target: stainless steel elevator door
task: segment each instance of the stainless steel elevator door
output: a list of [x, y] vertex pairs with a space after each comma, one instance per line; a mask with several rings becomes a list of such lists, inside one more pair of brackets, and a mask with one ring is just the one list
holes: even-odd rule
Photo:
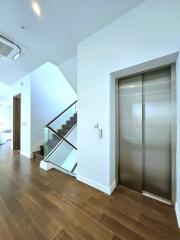
[[120, 144], [120, 151], [119, 174], [119, 180], [120, 184], [137, 191], [142, 191], [142, 77], [137, 75], [136, 77], [132, 77], [125, 80], [119, 81], [119, 120], [120, 140], [119, 138]]
[[143, 77], [143, 190], [152, 194], [171, 200], [171, 77], [171, 73], [170, 69], [164, 69], [166, 70], [161, 70], [144, 74]]

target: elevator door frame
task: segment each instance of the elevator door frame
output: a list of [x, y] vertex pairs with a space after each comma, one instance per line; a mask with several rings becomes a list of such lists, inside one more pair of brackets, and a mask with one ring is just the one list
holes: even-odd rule
[[[151, 69], [147, 69], [146, 71], [139, 72], [129, 75], [127, 75], [117, 79], [116, 89], [117, 88], [118, 90], [118, 82], [130, 77], [134, 77], [139, 75], [143, 75], [143, 74], [152, 72], [160, 70], [162, 70], [169, 67], [171, 72], [171, 82], [174, 82], [174, 90], [173, 92], [172, 85], [171, 83], [171, 104], [173, 100], [175, 102], [173, 117], [171, 119], [171, 128], [173, 124], [175, 125], [174, 128], [173, 133], [174, 131], [174, 135], [171, 134], [171, 141], [173, 140], [174, 144], [175, 145], [170, 147], [172, 148], [173, 146], [174, 150], [174, 153], [172, 150], [171, 157], [171, 203], [174, 207], [176, 200], [176, 131], [177, 133], [176, 126], [176, 63], [172, 63], [164, 66]], [[120, 184], [119, 181], [120, 168], [119, 167], [120, 161], [119, 157], [121, 156], [118, 154], [116, 167], [119, 169], [116, 172], [118, 175], [116, 179], [118, 179], [118, 185]], [[116, 92], [117, 96], [116, 105], [117, 113], [119, 110], [119, 95], [117, 90]], [[119, 149], [120, 137], [119, 125], [115, 128], [118, 130], [118, 135], [117, 140], [118, 148], [116, 149]], [[117, 122], [119, 122], [119, 114], [116, 115]], [[174, 93], [174, 98], [172, 101], [172, 95]], [[161, 200], [161, 197], [159, 197], [159, 200]], [[142, 193], [143, 195], [143, 190]]]

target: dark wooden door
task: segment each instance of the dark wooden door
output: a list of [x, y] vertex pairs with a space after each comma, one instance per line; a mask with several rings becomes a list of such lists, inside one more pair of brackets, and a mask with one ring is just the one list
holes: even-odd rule
[[21, 126], [20, 128], [21, 124], [21, 100], [20, 96], [17, 96], [13, 98], [13, 149], [16, 150], [20, 150], [20, 142]]

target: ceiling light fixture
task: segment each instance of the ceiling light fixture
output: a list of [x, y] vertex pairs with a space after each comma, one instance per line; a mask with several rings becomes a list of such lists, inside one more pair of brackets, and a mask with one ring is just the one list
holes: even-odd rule
[[35, 14], [39, 16], [41, 16], [41, 10], [39, 4], [38, 5], [37, 1], [32, 1], [32, 8]]
[[11, 40], [0, 34], [0, 57], [2, 57], [10, 60], [14, 60], [18, 59], [22, 52], [22, 50], [20, 46]]
[[20, 52], [19, 52], [15, 54], [13, 58], [13, 60], [15, 60], [19, 58], [20, 54]]

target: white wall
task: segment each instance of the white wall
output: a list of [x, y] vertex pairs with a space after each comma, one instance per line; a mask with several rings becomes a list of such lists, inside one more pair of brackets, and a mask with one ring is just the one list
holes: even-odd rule
[[[42, 144], [43, 138], [43, 130], [45, 125], [64, 110], [66, 108], [77, 99], [77, 95], [68, 82], [57, 66], [49, 62], [46, 63], [33, 72], [31, 74], [32, 94], [31, 101], [32, 105], [31, 110], [31, 123], [32, 127], [31, 132], [31, 140], [32, 152], [39, 149], [39, 145]], [[60, 122], [59, 125], [60, 128]]]
[[77, 91], [77, 57], [74, 57], [70, 59], [59, 65], [59, 67], [60, 69], [75, 91], [76, 93]]
[[[12, 93], [11, 91], [12, 96], [11, 101], [12, 99], [12, 106], [13, 104], [13, 96], [15, 96], [19, 94], [21, 94], [21, 154], [29, 158], [31, 155], [31, 80], [30, 75], [27, 75], [27, 76], [16, 83], [12, 85]], [[12, 118], [13, 120], [13, 115]]]
[[3, 127], [6, 128], [11, 129], [12, 125], [12, 121], [11, 117], [12, 113], [11, 115], [12, 107], [10, 106], [5, 104], [1, 104], [0, 102], [0, 130], [2, 126]]
[[68, 82], [57, 66], [48, 62], [43, 65], [16, 83], [12, 85], [11, 100], [13, 103], [13, 97], [21, 93], [21, 153], [29, 158], [32, 156], [32, 152], [38, 150], [40, 146], [43, 142], [43, 134], [44, 126], [61, 112], [73, 102], [77, 99], [77, 95]]
[[0, 104], [3, 103], [9, 102], [7, 101], [10, 100], [11, 86], [3, 83], [0, 81]]
[[[106, 192], [110, 192], [114, 186], [115, 178], [115, 160], [114, 147], [115, 143], [114, 136], [115, 134], [113, 129], [114, 123], [114, 115], [112, 110], [114, 98], [112, 98], [114, 83], [110, 75], [113, 72], [120, 70], [139, 64], [179, 51], [180, 47], [180, 33], [179, 29], [180, 17], [180, 0], [147, 0], [136, 8], [82, 42], [78, 46], [77, 54], [78, 76], [78, 171], [78, 179], [88, 183]], [[94, 125], [98, 122], [103, 130], [103, 138], [98, 141]], [[178, 152], [177, 161], [179, 161], [180, 153]], [[180, 88], [178, 93], [180, 95]]]

